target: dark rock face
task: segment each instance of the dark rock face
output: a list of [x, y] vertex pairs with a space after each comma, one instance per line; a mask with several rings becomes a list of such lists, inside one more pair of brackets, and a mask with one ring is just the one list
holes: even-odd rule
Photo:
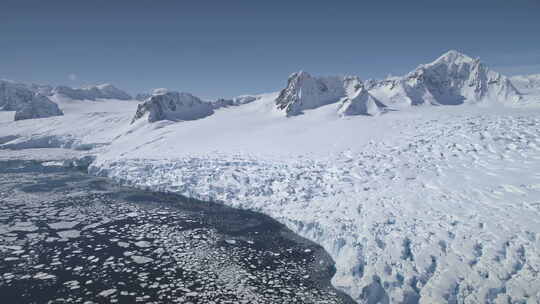
[[163, 120], [179, 121], [200, 119], [213, 114], [213, 107], [211, 103], [202, 101], [202, 100], [188, 93], [170, 92], [159, 95], [155, 95], [151, 97], [146, 101], [138, 106], [136, 113], [132, 121], [132, 123], [141, 118], [147, 116], [148, 122], [153, 122]]
[[24, 104], [20, 109], [16, 111], [14, 120], [16, 121], [25, 119], [44, 118], [54, 116], [60, 116], [64, 113], [59, 109], [58, 105], [45, 96], [39, 94], [35, 94], [31, 99]]

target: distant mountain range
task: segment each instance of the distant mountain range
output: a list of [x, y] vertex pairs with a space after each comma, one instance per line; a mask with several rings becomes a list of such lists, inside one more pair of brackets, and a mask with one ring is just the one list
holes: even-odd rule
[[[382, 80], [371, 80], [363, 81], [356, 76], [315, 77], [304, 71], [294, 73], [289, 77], [286, 88], [282, 89], [275, 101], [275, 108], [289, 116], [300, 115], [305, 111], [329, 104], [339, 102], [338, 113], [343, 116], [354, 115], [377, 115], [388, 110], [398, 110], [405, 107], [423, 105], [452, 105], [495, 102], [506, 104], [518, 103], [522, 100], [540, 94], [540, 75], [507, 77], [491, 70], [478, 59], [474, 59], [451, 49], [431, 63], [421, 65], [403, 77], [392, 77]], [[138, 94], [134, 97], [110, 84], [104, 84], [78, 88], [63, 86], [54, 87], [46, 85], [24, 84], [6, 80], [0, 80], [0, 109], [6, 111], [19, 111], [31, 102], [32, 107], [26, 107], [26, 114], [20, 117], [36, 118], [53, 115], [62, 115], [57, 111], [38, 111], [40, 104], [39, 99], [45, 108], [51, 108], [44, 98], [35, 96], [58, 96], [65, 99], [94, 101], [101, 99], [135, 100], [143, 101], [133, 120], [139, 119], [147, 113], [150, 121], [166, 119], [173, 120], [187, 120], [198, 119], [212, 114], [214, 109], [248, 103], [255, 100], [255, 96], [243, 96], [232, 99], [221, 99], [211, 102], [202, 100], [188, 93], [169, 92], [165, 89], [158, 89], [150, 93]], [[28, 115], [28, 109], [36, 109], [35, 115]]]

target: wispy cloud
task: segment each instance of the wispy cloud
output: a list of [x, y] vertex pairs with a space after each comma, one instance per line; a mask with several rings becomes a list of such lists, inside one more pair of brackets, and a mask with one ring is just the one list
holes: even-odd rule
[[78, 78], [78, 76], [76, 74], [72, 73], [68, 75], [68, 79], [72, 81], [76, 81]]

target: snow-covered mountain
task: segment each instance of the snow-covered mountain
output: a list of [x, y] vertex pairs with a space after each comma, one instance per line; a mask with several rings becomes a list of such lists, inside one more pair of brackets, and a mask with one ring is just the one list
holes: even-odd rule
[[127, 93], [121, 90], [110, 84], [101, 84], [99, 85], [89, 86], [81, 88], [73, 88], [65, 86], [58, 86], [53, 90], [53, 94], [60, 95], [71, 99], [78, 100], [85, 100], [108, 99], [129, 100], [133, 98]]
[[0, 80], [0, 109], [6, 111], [15, 111], [21, 109], [25, 103], [32, 99], [34, 92], [28, 89], [26, 85], [6, 80]]
[[275, 102], [278, 109], [282, 110], [289, 116], [301, 114], [305, 110], [311, 109], [337, 102], [341, 102], [339, 113], [343, 115], [373, 114], [378, 113], [385, 107], [398, 109], [416, 105], [456, 105], [466, 103], [497, 102], [504, 103], [515, 103], [522, 99], [520, 92], [515, 88], [508, 78], [487, 68], [479, 59], [474, 59], [451, 49], [431, 63], [421, 65], [413, 71], [402, 77], [392, 77], [381, 81], [369, 80], [364, 83], [357, 77], [314, 77], [305, 72], [296, 72], [289, 77], [287, 87], [281, 91]]
[[341, 77], [337, 76], [333, 77], [314, 77], [306, 72], [301, 71], [292, 74], [288, 79], [287, 87], [281, 91], [275, 101], [277, 108], [284, 111], [288, 117], [301, 114], [305, 110], [312, 109], [339, 101], [344, 98], [354, 95], [355, 92], [362, 88], [362, 81], [357, 77]]
[[232, 106], [237, 106], [249, 103], [254, 101], [257, 100], [257, 96], [247, 95], [242, 95], [232, 98], [233, 99], [220, 98], [213, 102], [212, 103], [212, 104], [214, 108], [215, 109]]
[[139, 93], [134, 96], [134, 99], [140, 101], [144, 101], [151, 97], [152, 95], [148, 93]]
[[479, 59], [473, 59], [452, 49], [431, 63], [422, 65], [403, 77], [387, 79], [379, 82], [371, 81], [366, 84], [370, 93], [387, 106], [400, 107], [423, 104], [442, 105], [454, 105], [466, 103], [491, 102], [514, 103], [522, 99], [521, 95], [508, 78], [487, 68]]
[[141, 118], [146, 117], [149, 123], [161, 120], [167, 120], [176, 121], [200, 119], [213, 114], [213, 107], [211, 103], [203, 101], [197, 97], [185, 92], [165, 92], [165, 93], [152, 96], [146, 101], [138, 106], [136, 113], [132, 121], [132, 123]]
[[533, 74], [531, 75], [518, 75], [510, 77], [510, 79], [514, 86], [519, 89], [529, 89], [540, 88], [540, 74]]
[[52, 96], [53, 94], [54, 87], [50, 85], [35, 84], [31, 84], [27, 86], [29, 89], [35, 93], [38, 93], [45, 96]]
[[372, 115], [372, 116], [380, 114], [385, 107], [384, 105], [368, 92], [365, 88], [360, 88], [354, 95], [343, 100], [338, 112], [343, 116], [360, 115]]
[[0, 110], [7, 111], [16, 111], [14, 118], [16, 120], [36, 118], [41, 118], [53, 116], [63, 115], [57, 104], [52, 101], [46, 96], [43, 94], [49, 94], [51, 86], [35, 85], [29, 85], [6, 80], [0, 80]]
[[531, 75], [524, 75], [512, 76], [510, 79], [513, 85], [518, 89], [525, 99], [532, 101], [540, 101], [540, 74], [535, 74]]
[[37, 93], [32, 96], [32, 98], [24, 103], [21, 108], [16, 111], [14, 118], [15, 121], [19, 120], [39, 118], [44, 118], [54, 116], [60, 116], [64, 114], [60, 109], [57, 104], [53, 102], [47, 97], [38, 93]]

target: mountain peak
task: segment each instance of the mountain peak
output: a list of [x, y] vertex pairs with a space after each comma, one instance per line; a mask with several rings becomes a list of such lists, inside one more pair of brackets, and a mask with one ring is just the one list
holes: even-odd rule
[[455, 50], [449, 50], [434, 61], [432, 64], [443, 63], [454, 63], [458, 64], [463, 63], [472, 63], [476, 60], [475, 59], [460, 52]]
[[212, 104], [208, 103], [189, 93], [183, 92], [170, 91], [159, 95], [153, 95], [144, 102], [138, 105], [137, 111], [132, 121], [132, 123], [146, 115], [148, 122], [153, 122], [161, 120], [181, 121], [198, 119], [206, 117], [214, 113]]

